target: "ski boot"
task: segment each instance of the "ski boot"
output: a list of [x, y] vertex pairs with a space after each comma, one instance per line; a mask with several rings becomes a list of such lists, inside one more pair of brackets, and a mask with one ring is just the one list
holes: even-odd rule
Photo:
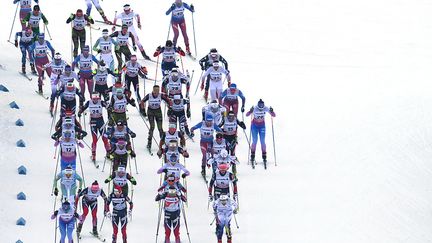
[[146, 147], [149, 151], [151, 148], [152, 140], [150, 139], [149, 139]]
[[251, 162], [254, 162], [255, 160], [255, 152], [251, 152], [250, 159]]
[[36, 75], [37, 74], [34, 63], [30, 63], [31, 71], [32, 74]]
[[78, 235], [81, 233], [82, 228], [83, 224], [82, 223], [78, 223], [78, 225], [76, 231]]
[[150, 58], [146, 53], [144, 49], [140, 51], [142, 52], [141, 53], [144, 59], [146, 60], [150, 60]]
[[25, 74], [26, 74], [26, 67], [24, 63], [22, 66], [22, 73]]
[[222, 240], [220, 239], [218, 239], [218, 243], [222, 243]]
[[192, 55], [190, 49], [189, 45], [187, 46], [186, 47], [186, 54], [188, 55]]
[[52, 103], [51, 102], [49, 109], [49, 113], [50, 111], [51, 116], [53, 116], [53, 109], [54, 107]]
[[42, 86], [43, 85], [38, 85], [38, 91], [41, 95], [43, 93]]
[[112, 243], [117, 243], [117, 235], [114, 235], [113, 233], [112, 238]]
[[207, 103], [208, 97], [208, 90], [206, 90], [203, 97], [204, 97], [204, 98]]
[[267, 156], [266, 152], [263, 152], [262, 157], [264, 165], [264, 168], [267, 169]]
[[206, 176], [206, 167], [204, 166], [200, 166], [202, 167], [201, 174], [205, 179]]
[[97, 226], [93, 226], [93, 230], [92, 231], [93, 235], [98, 236]]
[[92, 151], [92, 154], [91, 159], [94, 164], [96, 160], [96, 155], [95, 151]]
[[125, 236], [123, 236], [123, 243], [127, 243], [127, 237]]
[[227, 241], [227, 243], [232, 243], [232, 238], [228, 238]]

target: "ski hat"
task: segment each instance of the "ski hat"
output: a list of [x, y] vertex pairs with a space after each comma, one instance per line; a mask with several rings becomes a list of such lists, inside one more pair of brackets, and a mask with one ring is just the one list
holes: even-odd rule
[[28, 26], [27, 28], [26, 26], [25, 33], [27, 35], [29, 35], [33, 33], [33, 32], [30, 26]]
[[219, 61], [217, 60], [213, 62], [212, 65], [214, 67], [219, 67]]
[[120, 165], [117, 170], [117, 172], [121, 172], [126, 173], [126, 168], [122, 165]]
[[122, 139], [119, 139], [116, 144], [119, 146], [126, 146], [126, 141]]
[[71, 72], [72, 70], [72, 69], [70, 65], [66, 65], [64, 69], [65, 73], [66, 71]]
[[221, 163], [217, 166], [220, 172], [225, 172], [229, 169], [229, 165], [226, 163]]
[[173, 42], [171, 40], [167, 40], [165, 46], [169, 47], [173, 46]]
[[226, 205], [229, 197], [227, 196], [229, 195], [223, 194], [219, 197], [220, 202], [224, 205]]
[[65, 139], [67, 138], [71, 138], [72, 134], [71, 131], [67, 130], [65, 131], [63, 131], [63, 135]]
[[73, 125], [73, 122], [71, 117], [66, 117], [64, 120], [63, 124], [66, 125]]
[[38, 39], [44, 39], [45, 38], [45, 34], [41, 32], [41, 33], [38, 34]]
[[40, 6], [38, 5], [34, 5], [33, 10], [34, 11], [40, 11]]
[[177, 155], [174, 153], [170, 155], [169, 160], [171, 162], [175, 162], [176, 163], [178, 159]]
[[223, 158], [227, 158], [228, 157], [228, 153], [226, 149], [223, 149], [221, 150], [219, 155]]
[[170, 149], [174, 149], [178, 147], [178, 143], [177, 140], [172, 139], [172, 140], [169, 141], [168, 148]]
[[65, 210], [69, 210], [70, 208], [70, 202], [66, 200], [62, 203], [62, 208]]
[[[73, 91], [74, 87], [75, 87], [73, 83], [72, 82], [68, 82], [66, 85], [66, 89], [69, 91]], [[65, 70], [66, 72], [66, 69]]]
[[84, 51], [89, 52], [90, 50], [90, 49], [89, 45], [85, 45], [82, 50], [82, 52], [86, 52]]
[[234, 83], [231, 83], [229, 87], [229, 88], [234, 89], [238, 88], [236, 87], [238, 86]]
[[70, 166], [68, 169], [68, 167], [64, 170], [64, 174], [67, 175], [72, 175], [73, 174], [73, 170]]
[[130, 4], [125, 4], [123, 7], [124, 10], [126, 11], [130, 11]]
[[177, 191], [174, 186], [170, 186], [167, 192], [167, 193], [169, 197], [173, 197], [177, 196]]
[[223, 134], [218, 132], [216, 135], [216, 139], [222, 139], [223, 138]]
[[91, 99], [94, 101], [98, 101], [100, 98], [100, 94], [97, 92], [93, 92], [91, 96]]
[[83, 16], [83, 10], [81, 9], [77, 9], [76, 14], [76, 16], [81, 17]]
[[99, 63], [99, 71], [104, 72], [105, 72], [107, 68], [106, 69], [106, 65], [104, 61], [102, 59]]
[[227, 117], [228, 121], [233, 122], [235, 118], [235, 115], [233, 111], [229, 111]]
[[174, 185], [176, 179], [174, 174], [172, 174], [167, 177], [167, 181], [170, 186]]
[[94, 192], [99, 190], [100, 188], [98, 182], [95, 180], [92, 184], [90, 188], [91, 191]]
[[104, 37], [108, 37], [108, 32], [109, 34], [108, 29], [103, 29], [102, 32], [102, 36]]
[[264, 101], [261, 99], [260, 99], [257, 104], [257, 105], [259, 109], [263, 109], [264, 107]]
[[57, 60], [61, 60], [62, 57], [60, 53], [58, 51], [56, 54], [55, 52], [54, 59]]
[[175, 132], [177, 127], [175, 123], [170, 123], [168, 126], [168, 130], [170, 133], [174, 133]]
[[213, 122], [213, 116], [211, 114], [207, 114], [205, 117], [205, 121], [209, 121]]
[[181, 96], [179, 95], [174, 95], [173, 99], [176, 100], [181, 100]]
[[113, 190], [113, 193], [116, 195], [120, 195], [122, 192], [122, 188], [119, 186], [115, 186]]
[[122, 120], [118, 120], [120, 121], [117, 121], [116, 125], [119, 126], [124, 126], [125, 124]]
[[211, 50], [210, 48], [210, 53], [213, 54], [217, 54], [217, 52], [218, 52], [216, 48], [212, 48]]
[[124, 29], [128, 29], [128, 25], [126, 24], [122, 24], [121, 29], [123, 30]]
[[123, 88], [117, 88], [116, 92], [116, 96], [123, 96], [124, 95], [123, 90], [124, 92]]

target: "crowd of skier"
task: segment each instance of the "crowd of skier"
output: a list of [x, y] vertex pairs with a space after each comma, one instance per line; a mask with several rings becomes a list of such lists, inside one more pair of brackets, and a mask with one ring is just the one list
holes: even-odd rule
[[[208, 207], [212, 206], [215, 218], [217, 243], [221, 243], [224, 231], [228, 242], [232, 242], [231, 221], [239, 211], [238, 181], [237, 174], [239, 162], [236, 152], [239, 135], [242, 129], [249, 148], [248, 162], [254, 169], [256, 165], [256, 147], [259, 137], [261, 146], [263, 166], [267, 169], [267, 153], [265, 140], [266, 128], [266, 113], [270, 114], [272, 123], [276, 113], [261, 100], [246, 110], [246, 99], [244, 94], [231, 79], [227, 60], [221, 56], [215, 47], [205, 56], [198, 61], [192, 54], [186, 29], [184, 11], [196, 12], [194, 6], [177, 0], [166, 10], [166, 15], [170, 15], [174, 38], [157, 47], [151, 58], [146, 52], [138, 37], [141, 26], [140, 16], [129, 4], [125, 4], [122, 11], [110, 22], [97, 0], [86, 0], [87, 10], [78, 9], [65, 19], [65, 26], [70, 25], [72, 30], [71, 55], [72, 59], [69, 63], [61, 52], [50, 43], [49, 23], [38, 4], [32, 7], [32, 0], [15, 0], [22, 29], [15, 34], [15, 42], [10, 42], [21, 50], [22, 75], [32, 81], [32, 76], [26, 73], [26, 62], [30, 63], [31, 73], [37, 77], [37, 94], [50, 101], [49, 110], [52, 117], [51, 132], [56, 149], [55, 156], [57, 160], [52, 192], [55, 197], [60, 196], [62, 205], [52, 214], [60, 231], [60, 242], [75, 242], [73, 233], [76, 227], [77, 241], [81, 239], [83, 225], [90, 212], [92, 217], [92, 235], [104, 242], [106, 239], [99, 234], [97, 213], [99, 197], [103, 199], [104, 216], [100, 229], [105, 219], [110, 219], [112, 226], [112, 242], [116, 243], [120, 230], [122, 242], [127, 243], [127, 226], [135, 206], [133, 202], [134, 188], [137, 184], [132, 167], [138, 172], [136, 155], [145, 153], [135, 149], [134, 139], [136, 135], [128, 124], [130, 108], [135, 107], [148, 130], [146, 145], [148, 156], [153, 156], [153, 148], [163, 163], [156, 173], [161, 174], [160, 186], [155, 192], [155, 201], [159, 201], [159, 215], [156, 237], [158, 236], [160, 221], [163, 221], [165, 232], [164, 242], [169, 242], [172, 233], [176, 243], [180, 243], [180, 223], [183, 218], [190, 243], [185, 208], [188, 202], [187, 179], [191, 174], [186, 165], [186, 158], [190, 157], [185, 145], [195, 146], [195, 131], [200, 133], [199, 145], [201, 152], [201, 174], [208, 187]], [[102, 190], [102, 183], [95, 180], [89, 186], [85, 186], [80, 149], [91, 149], [91, 160], [97, 169], [101, 166], [97, 161], [97, 143], [102, 140], [104, 148], [102, 173], [106, 166], [110, 168], [104, 183], [108, 184], [108, 191]], [[191, 125], [191, 88], [194, 72], [190, 73], [183, 65], [184, 56], [198, 62], [203, 70], [196, 86], [195, 95], [199, 87], [203, 91], [206, 104], [202, 108], [198, 123]], [[138, 61], [137, 52], [141, 54], [146, 63], [156, 62], [156, 74], [154, 79], [150, 78], [146, 67]], [[144, 79], [144, 93], [146, 80], [154, 81], [151, 92], [141, 95], [140, 79]], [[95, 24], [113, 27], [101, 29], [102, 35], [93, 42], [91, 32], [99, 29]], [[103, 21], [94, 20], [91, 13], [94, 4]], [[178, 44], [179, 28], [184, 38], [185, 51]], [[246, 132], [245, 116], [251, 118], [249, 136]], [[43, 87], [50, 80], [50, 96], [45, 95]], [[92, 143], [87, 144], [84, 138], [91, 135]], [[161, 70], [162, 80], [157, 79], [159, 64]], [[80, 206], [83, 214], [78, 214]]]

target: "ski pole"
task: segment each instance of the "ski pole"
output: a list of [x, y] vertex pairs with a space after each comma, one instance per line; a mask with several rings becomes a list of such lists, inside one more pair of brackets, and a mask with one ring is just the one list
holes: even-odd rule
[[85, 183], [84, 171], [83, 170], [82, 162], [81, 158], [79, 145], [77, 143], [77, 150], [80, 164], [81, 172], [84, 186], [84, 188], [86, 184]]
[[274, 156], [275, 162], [275, 166], [277, 166], [276, 154], [275, 141], [274, 132], [273, 117], [271, 116], [272, 131], [273, 143]]
[[57, 112], [58, 100], [58, 98], [56, 98], [56, 102], [54, 110], [54, 112], [51, 124], [50, 131], [50, 136], [52, 132], [52, 130], [56, 116]]
[[163, 201], [162, 203], [163, 200], [159, 201], [159, 208], [158, 212], [159, 210], [158, 221], [156, 235], [156, 243], [158, 242], [158, 236], [160, 225], [162, 210], [162, 205]]
[[8, 41], [10, 42], [10, 40], [12, 33], [14, 25], [16, 18], [17, 13], [19, 6], [18, 2], [17, 4], [16, 9], [13, 20], [11, 28], [9, 37]]
[[154, 85], [156, 85], [157, 75], [159, 66], [159, 62], [160, 52], [158, 56], [157, 55], [156, 69], [154, 83]]
[[179, 53], [181, 63], [182, 71], [183, 74], [184, 72], [184, 67], [182, 57]]
[[193, 32], [194, 42], [195, 54], [197, 57], [197, 53], [196, 40], [195, 32], [194, 17], [194, 12], [192, 12], [192, 22]]
[[[136, 170], [136, 174], [140, 174], [138, 173], [137, 164], [136, 157], [134, 157], [135, 166]], [[132, 148], [135, 152], [134, 144], [134, 140], [135, 139], [131, 138], [132, 146]]]
[[103, 173], [104, 171], [105, 166], [107, 158], [106, 155], [104, 161], [102, 171]]
[[210, 224], [211, 227], [216, 220], [216, 217], [215, 216]]
[[[59, 161], [60, 156], [60, 152], [59, 150], [59, 154], [58, 157], [57, 155], [56, 166], [54, 174], [54, 179], [52, 180], [56, 180], [57, 173]], [[54, 193], [54, 183], [51, 192], [52, 190], [51, 195], [51, 197]], [[58, 146], [60, 146], [59, 144]]]
[[[192, 71], [192, 75], [190, 77], [189, 85], [189, 89], [190, 89], [191, 84], [192, 85], [194, 74], [194, 68]], [[188, 91], [187, 89], [187, 94], [189, 94], [189, 90]], [[189, 98], [189, 95], [187, 95], [187, 98]]]
[[54, 243], [57, 243], [57, 231], [58, 225], [57, 227], [58, 223], [58, 220], [56, 216], [55, 221], [55, 236]]
[[238, 222], [237, 221], [236, 214], [234, 214], [234, 217], [237, 229], [239, 229]]
[[104, 215], [100, 228], [99, 232], [100, 231], [101, 231], [104, 224], [105, 218], [108, 217]]
[[196, 95], [198, 88], [202, 78], [202, 76], [204, 72], [204, 71], [203, 69], [200, 75], [200, 77], [197, 83], [195, 93], [194, 91], [194, 95]]
[[190, 236], [188, 228], [186, 216], [184, 206], [182, 202], [182, 212], [185, 224], [187, 234], [189, 242], [190, 243], [191, 243]]
[[89, 33], [90, 45], [91, 49], [90, 47], [91, 51], [91, 55], [93, 55], [93, 50], [92, 45], [93, 47], [92, 36], [92, 30], [91, 32], [92, 28], [90, 23], [89, 29]]
[[168, 30], [168, 32], [166, 40], [170, 39], [169, 38], [170, 33], [171, 29], [171, 21], [169, 21]]
[[73, 49], [74, 51], [73, 40], [73, 22], [71, 21], [70, 25], [72, 30], [71, 33], [71, 43], [70, 41], [71, 47], [71, 62], [72, 64], [74, 60]]
[[[249, 149], [248, 152], [248, 163], [249, 165], [249, 161], [250, 161], [253, 169], [255, 168], [254, 163], [254, 161], [250, 160], [250, 157], [251, 153], [251, 149]], [[250, 127], [249, 131], [250, 129], [249, 138], [250, 136], [252, 140], [251, 134], [252, 128]], [[251, 118], [251, 125], [252, 123], [252, 116]]]
[[46, 30], [50, 38], [51, 41], [52, 39], [48, 26], [44, 24], [44, 25], [46, 28]]

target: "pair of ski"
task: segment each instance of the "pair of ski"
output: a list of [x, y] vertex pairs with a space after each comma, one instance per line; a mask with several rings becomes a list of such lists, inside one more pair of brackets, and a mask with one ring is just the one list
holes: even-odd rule
[[[105, 238], [98, 234], [96, 236], [93, 232], [89, 232], [92, 236], [98, 239], [102, 242], [105, 242], [106, 240]], [[82, 238], [81, 234], [78, 233], [78, 237], [80, 241]]]

